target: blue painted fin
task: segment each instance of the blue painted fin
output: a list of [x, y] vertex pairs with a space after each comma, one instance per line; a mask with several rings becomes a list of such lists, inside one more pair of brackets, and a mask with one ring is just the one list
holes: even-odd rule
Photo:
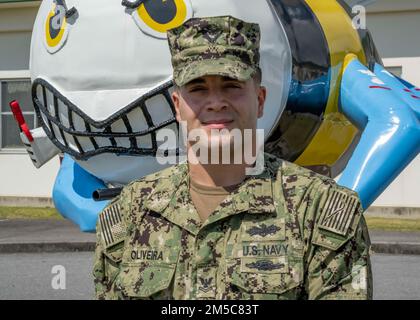
[[371, 72], [355, 58], [347, 66], [343, 74], [340, 95], [340, 110], [363, 134], [339, 180], [339, 184], [356, 191], [359, 195], [364, 209], [368, 208], [372, 203], [418, 154], [420, 150], [420, 129], [418, 109], [408, 95], [404, 97], [404, 84], [388, 74], [379, 65], [375, 66], [375, 73]]
[[95, 232], [96, 228], [96, 223], [98, 215], [105, 207], [109, 201], [103, 201], [97, 202], [93, 200], [92, 193], [97, 189], [106, 188], [103, 182], [87, 172], [82, 168], [69, 156], [65, 155], [55, 182], [53, 190], [53, 200], [56, 208], [62, 216], [72, 221], [79, 226], [80, 230], [86, 232]]

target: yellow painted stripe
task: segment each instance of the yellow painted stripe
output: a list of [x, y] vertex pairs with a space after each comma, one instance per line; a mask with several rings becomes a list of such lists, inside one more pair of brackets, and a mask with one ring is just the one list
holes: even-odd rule
[[360, 39], [357, 30], [353, 28], [351, 19], [346, 12], [336, 0], [305, 0], [317, 17], [321, 25], [329, 47], [330, 55], [330, 88], [329, 97], [325, 111], [323, 122], [309, 145], [302, 154], [295, 162], [300, 165], [304, 166], [325, 165], [332, 167], [340, 158], [351, 144], [358, 130], [341, 114], [338, 111], [338, 105], [339, 93], [345, 57], [348, 53], [354, 53], [362, 63], [366, 63], [366, 59]]

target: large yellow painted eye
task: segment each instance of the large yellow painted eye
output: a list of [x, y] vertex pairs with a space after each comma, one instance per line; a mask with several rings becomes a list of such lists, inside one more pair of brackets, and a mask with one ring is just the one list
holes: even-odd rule
[[146, 0], [133, 12], [133, 17], [136, 23], [143, 32], [147, 34], [158, 38], [165, 39], [167, 30], [178, 27], [193, 16], [193, 12], [191, 2], [190, 0]]
[[62, 6], [54, 4], [53, 3], [53, 7], [49, 13], [46, 19], [45, 24], [45, 40], [44, 42], [47, 49], [51, 54], [61, 49], [65, 42], [67, 38], [68, 34], [68, 24], [65, 17], [66, 13], [66, 9]]

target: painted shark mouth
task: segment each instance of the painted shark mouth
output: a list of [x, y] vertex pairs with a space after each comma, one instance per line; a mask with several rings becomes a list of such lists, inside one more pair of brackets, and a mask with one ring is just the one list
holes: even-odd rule
[[[38, 78], [32, 84], [32, 97], [34, 106], [38, 119], [50, 140], [63, 152], [68, 154], [79, 160], [86, 160], [96, 155], [104, 153], [111, 153], [119, 155], [140, 156], [156, 156], [158, 149], [158, 142], [156, 138], [157, 131], [163, 128], [172, 129], [178, 135], [179, 127], [175, 117], [175, 110], [170, 95], [170, 91], [173, 87], [173, 82], [169, 81], [150, 91], [121, 109], [106, 120], [100, 121], [93, 120], [44, 79]], [[147, 102], [152, 100], [167, 109], [168, 118], [163, 121], [157, 121], [157, 117]], [[165, 154], [179, 154], [179, 148], [172, 150], [165, 150]], [[158, 114], [160, 119], [163, 114]]]

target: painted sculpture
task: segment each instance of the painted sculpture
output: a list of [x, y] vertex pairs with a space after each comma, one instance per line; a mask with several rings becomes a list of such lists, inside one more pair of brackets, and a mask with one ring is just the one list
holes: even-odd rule
[[[65, 154], [54, 186], [53, 197], [55, 206], [62, 215], [76, 223], [84, 231], [95, 231], [96, 217], [109, 201], [95, 201], [93, 194], [97, 189], [115, 190], [136, 179], [164, 168], [155, 158], [161, 143], [156, 137], [159, 130], [166, 128], [179, 132], [170, 96], [172, 88], [170, 56], [165, 32], [192, 17], [230, 15], [260, 24], [262, 32], [261, 63], [263, 82], [268, 91], [264, 117], [257, 124], [265, 133], [265, 151], [331, 177], [341, 176], [337, 182], [358, 192], [365, 210], [420, 152], [420, 89], [384, 70], [369, 31], [355, 28], [350, 5], [358, 1], [278, 0], [257, 1], [251, 0], [139, 0], [85, 1], [43, 0], [33, 30], [30, 63], [33, 102], [41, 127], [29, 131], [16, 101], [11, 106], [21, 130], [20, 136], [35, 166], [39, 167], [60, 153]], [[177, 144], [165, 151], [174, 157], [183, 152]]]

